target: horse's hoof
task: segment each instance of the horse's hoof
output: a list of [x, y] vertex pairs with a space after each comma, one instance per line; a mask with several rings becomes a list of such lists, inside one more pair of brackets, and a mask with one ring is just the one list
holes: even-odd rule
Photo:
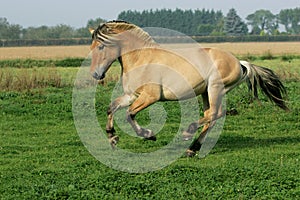
[[156, 141], [156, 136], [151, 136], [147, 138], [144, 138], [147, 140]]
[[186, 151], [186, 156], [189, 157], [193, 157], [197, 154], [195, 152], [189, 149], [187, 150]]
[[193, 138], [193, 134], [190, 133], [186, 131], [185, 131], [182, 133], [183, 137], [183, 141], [187, 141], [192, 139]]
[[226, 111], [226, 115], [230, 115], [234, 116], [239, 114], [237, 110], [233, 108], [234, 109], [228, 110]]
[[113, 136], [113, 137], [109, 139], [109, 141], [113, 149], [114, 149], [119, 140], [119, 137], [117, 136]]
[[145, 138], [143, 139], [149, 140], [156, 141], [156, 137], [152, 130], [142, 128], [140, 132], [138, 134], [139, 136]]

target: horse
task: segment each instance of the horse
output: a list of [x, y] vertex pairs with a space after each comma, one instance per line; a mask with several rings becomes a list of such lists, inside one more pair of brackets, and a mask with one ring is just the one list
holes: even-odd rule
[[190, 98], [201, 95], [203, 100], [203, 106], [204, 116], [189, 125], [183, 135], [183, 140], [191, 140], [198, 129], [202, 126], [202, 130], [198, 138], [194, 139], [189, 147], [186, 151], [186, 156], [194, 156], [200, 149], [208, 132], [215, 124], [218, 119], [227, 114], [222, 108], [222, 100], [225, 94], [243, 82], [247, 82], [249, 89], [253, 94], [255, 98], [258, 98], [257, 91], [257, 87], [260, 86], [261, 90], [271, 101], [284, 110], [288, 110], [285, 100], [286, 90], [284, 86], [277, 75], [270, 69], [252, 64], [246, 61], [240, 61], [230, 53], [216, 48], [203, 48], [199, 47], [191, 49], [187, 51], [171, 51], [162, 47], [145, 31], [141, 28], [131, 23], [124, 21], [110, 21], [98, 26], [97, 29], [89, 29], [92, 36], [90, 73], [92, 77], [98, 80], [102, 80], [112, 64], [116, 59], [120, 62], [121, 68], [121, 78], [124, 94], [111, 102], [107, 111], [107, 118], [106, 131], [110, 143], [113, 149], [119, 140], [119, 138], [115, 133], [113, 116], [119, 109], [127, 107], [126, 118], [138, 136], [155, 141], [156, 137], [152, 130], [142, 128], [134, 118], [141, 111], [151, 105], [159, 101], [177, 101]]

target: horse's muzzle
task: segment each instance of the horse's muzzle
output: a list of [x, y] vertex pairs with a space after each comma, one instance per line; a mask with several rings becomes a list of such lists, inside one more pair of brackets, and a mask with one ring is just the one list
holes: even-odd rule
[[100, 75], [96, 72], [95, 71], [92, 75], [94, 79], [95, 78], [97, 80], [101, 80], [105, 78], [105, 73], [104, 73]]

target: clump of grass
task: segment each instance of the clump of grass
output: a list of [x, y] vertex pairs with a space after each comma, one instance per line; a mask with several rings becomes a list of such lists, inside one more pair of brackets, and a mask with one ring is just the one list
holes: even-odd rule
[[279, 55], [274, 56], [270, 50], [267, 51], [261, 55], [256, 55], [248, 53], [247, 54], [236, 56], [241, 60], [245, 60], [251, 62], [251, 61], [260, 60], [267, 60], [280, 59], [282, 61], [291, 62], [293, 60], [300, 59], [300, 55], [289, 54], [285, 54]]
[[300, 76], [299, 72], [295, 71], [289, 71], [281, 69], [282, 70], [277, 70], [276, 73], [280, 78], [281, 80], [290, 81], [288, 82], [294, 81], [296, 82], [300, 80]]
[[14, 77], [13, 79], [13, 75], [11, 71], [7, 71], [6, 73], [2, 71], [1, 70], [0, 81], [0, 88], [4, 90], [9, 90], [11, 85], [12, 85], [13, 81]]
[[80, 67], [82, 63], [85, 60], [82, 58], [67, 58], [65, 59], [53, 60], [49, 59], [45, 60], [27, 59], [22, 59], [4, 60], [0, 60], [0, 68], [10, 67], [15, 68], [26, 68], [43, 67], [47, 66], [48, 67]]
[[282, 62], [283, 61], [287, 61], [290, 62], [295, 59], [300, 59], [300, 55], [287, 54], [283, 54], [281, 57]]
[[77, 67], [81, 66], [81, 65], [84, 60], [83, 58], [65, 58], [67, 59], [57, 60], [54, 62], [55, 66], [60, 67]]
[[260, 57], [262, 61], [263, 60], [273, 60], [275, 57], [269, 49], [268, 51], [264, 52], [262, 56]]
[[0, 63], [0, 68], [10, 67], [13, 68], [31, 68], [35, 67], [54, 66], [54, 61], [52, 60], [43, 60], [25, 59], [15, 59], [13, 60], [1, 60]]
[[14, 70], [9, 68], [0, 71], [0, 90], [9, 91], [28, 91], [33, 89], [51, 87], [56, 87], [58, 88], [63, 87], [61, 75], [59, 74], [55, 68], [51, 67], [50, 68], [46, 68], [43, 71], [34, 69], [33, 70], [23, 69]]
[[248, 53], [247, 54], [240, 56], [239, 57], [240, 60], [250, 61], [248, 62], [256, 60], [257, 58], [258, 57], [252, 54]]

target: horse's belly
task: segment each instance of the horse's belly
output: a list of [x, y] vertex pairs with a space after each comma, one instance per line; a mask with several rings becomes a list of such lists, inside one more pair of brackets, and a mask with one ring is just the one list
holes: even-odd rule
[[180, 85], [174, 84], [175, 86], [170, 87], [164, 86], [162, 88], [162, 100], [183, 100], [195, 97], [205, 92], [206, 88], [206, 84], [203, 80], [203, 82], [196, 84], [192, 85], [188, 84], [184, 84]]

